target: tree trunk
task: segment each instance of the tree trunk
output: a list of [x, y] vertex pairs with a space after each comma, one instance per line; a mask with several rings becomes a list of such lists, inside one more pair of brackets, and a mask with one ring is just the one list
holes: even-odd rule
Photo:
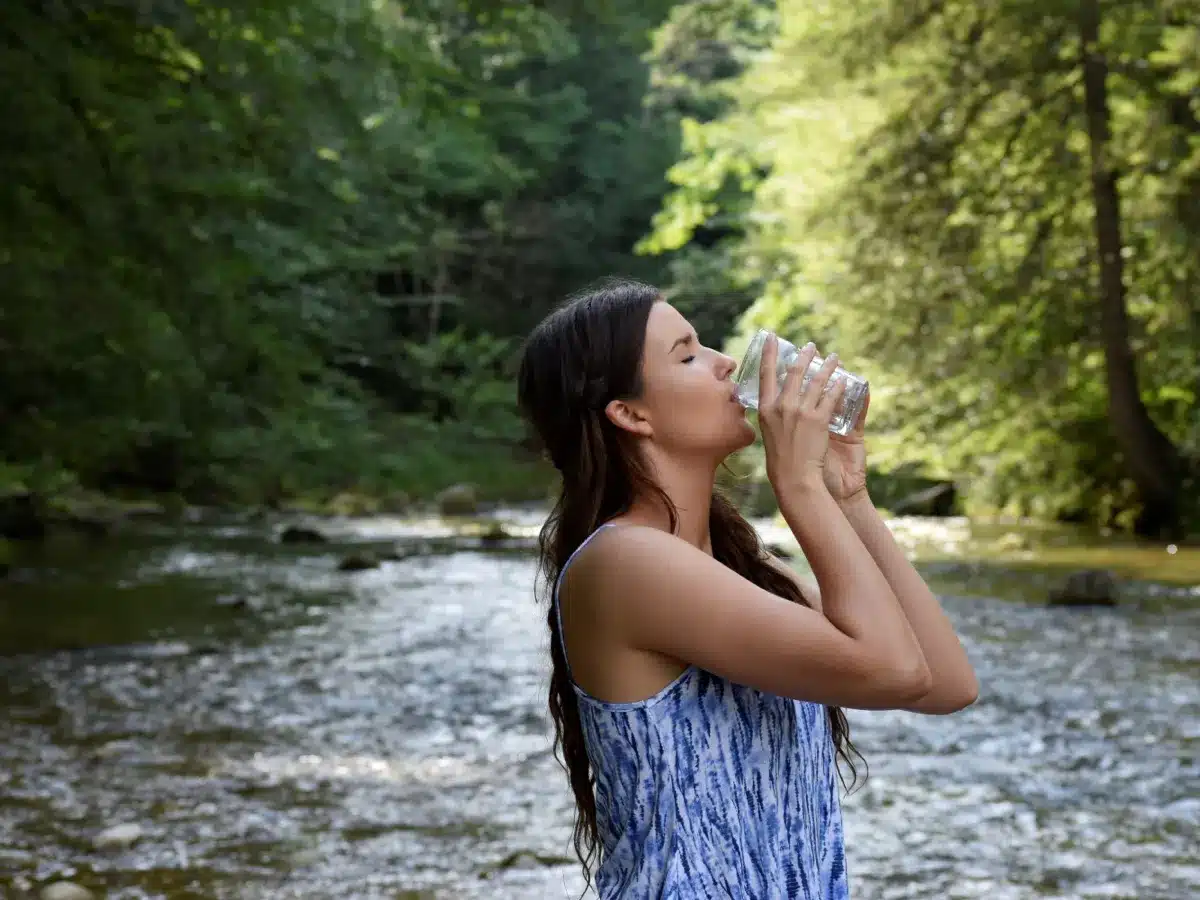
[[1180, 455], [1165, 434], [1155, 425], [1141, 399], [1134, 356], [1130, 346], [1123, 269], [1119, 186], [1109, 155], [1110, 121], [1107, 92], [1108, 63], [1098, 44], [1099, 24], [1098, 0], [1080, 0], [1080, 26], [1087, 127], [1090, 141], [1091, 175], [1099, 269], [1102, 334], [1105, 352], [1110, 426], [1124, 454], [1127, 471], [1137, 486], [1144, 507], [1136, 528], [1142, 534], [1161, 536], [1176, 532], [1181, 524], [1181, 510], [1178, 498], [1182, 476]]

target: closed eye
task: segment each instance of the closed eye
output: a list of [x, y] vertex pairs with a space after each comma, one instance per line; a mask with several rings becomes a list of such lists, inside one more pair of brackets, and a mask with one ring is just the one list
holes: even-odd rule
[[697, 340], [695, 334], [689, 334], [677, 338], [672, 344], [668, 352], [669, 354], [673, 354], [678, 347], [692, 347], [696, 346]]
[[697, 358], [694, 354], [686, 357], [681, 361], [684, 363], [689, 363]]

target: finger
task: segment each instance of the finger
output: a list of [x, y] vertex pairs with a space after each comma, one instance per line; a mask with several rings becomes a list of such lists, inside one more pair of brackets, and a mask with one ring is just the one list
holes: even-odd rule
[[830, 377], [838, 365], [839, 361], [836, 353], [831, 353], [824, 361], [817, 373], [813, 377], [804, 393], [802, 405], [814, 410], [822, 398]]
[[802, 348], [797, 357], [788, 368], [788, 372], [781, 391], [780, 400], [798, 402], [804, 393], [804, 380], [810, 364], [816, 352], [815, 344], [810, 342]]
[[830, 421], [838, 408], [845, 393], [847, 383], [844, 378], [839, 378], [820, 398], [815, 409], [819, 416], [826, 421]]
[[778, 340], [775, 334], [767, 334], [760, 356], [759, 385], [759, 409], [772, 406], [778, 398], [779, 388], [776, 374], [778, 354]]

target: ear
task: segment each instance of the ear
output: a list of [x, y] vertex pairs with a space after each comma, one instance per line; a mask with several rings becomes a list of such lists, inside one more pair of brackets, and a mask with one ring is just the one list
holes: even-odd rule
[[650, 422], [636, 403], [618, 399], [610, 401], [605, 407], [604, 412], [606, 416], [616, 427], [641, 437], [651, 437], [653, 432]]

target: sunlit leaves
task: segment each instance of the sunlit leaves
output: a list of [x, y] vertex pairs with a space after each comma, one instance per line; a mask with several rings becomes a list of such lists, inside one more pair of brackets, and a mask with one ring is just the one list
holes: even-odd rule
[[[766, 324], [829, 343], [875, 382], [882, 401], [872, 406], [881, 464], [916, 461], [965, 479], [985, 505], [1104, 518], [1134, 501], [1109, 430], [1100, 347], [1088, 138], [1083, 120], [1076, 3], [1014, 0], [982, 4], [936, 0], [836, 3], [780, 2], [778, 37], [728, 91], [735, 104], [688, 136], [688, 157], [672, 170], [679, 188], [660, 213], [652, 247], [672, 247], [703, 223], [736, 216], [738, 245], [728, 257], [743, 273], [765, 279], [744, 327]], [[1157, 422], [1195, 458], [1200, 417], [1185, 401], [1200, 378], [1194, 348], [1200, 345], [1200, 187], [1197, 176], [1200, 4], [1162, 0], [1152, 4], [1109, 4], [1103, 39], [1111, 63], [1110, 102], [1122, 199], [1128, 301], [1144, 396]], [[769, 174], [753, 191], [753, 204], [721, 191], [733, 169], [730, 159], [755, 160]]]

